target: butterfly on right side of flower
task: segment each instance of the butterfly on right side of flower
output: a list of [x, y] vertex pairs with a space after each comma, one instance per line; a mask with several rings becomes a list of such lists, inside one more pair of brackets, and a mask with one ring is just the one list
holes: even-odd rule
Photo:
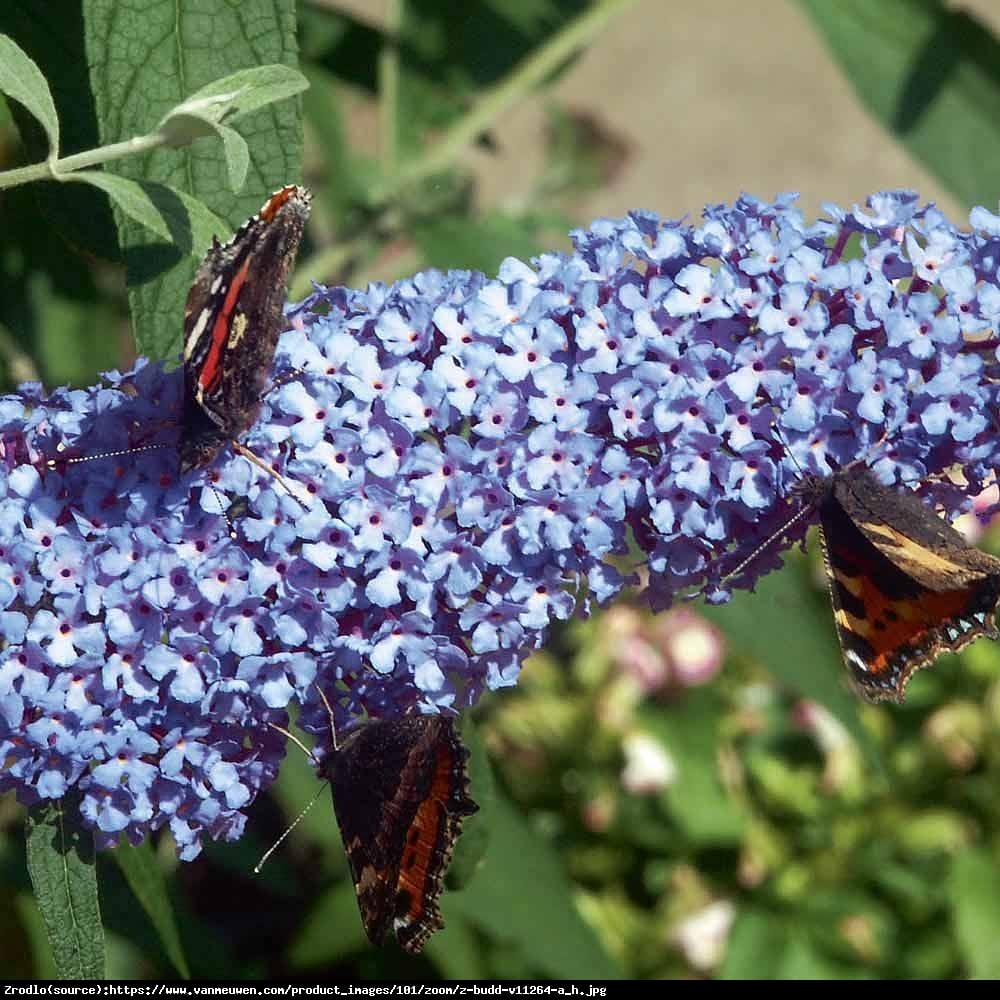
[[444, 926], [438, 905], [446, 872], [465, 817], [479, 811], [469, 792], [467, 765], [469, 753], [449, 716], [412, 714], [395, 719], [369, 719], [324, 758], [318, 770], [331, 784], [333, 803], [354, 883], [362, 921], [370, 941], [381, 946], [389, 930], [393, 931], [402, 949], [417, 954], [432, 934]]
[[959, 651], [980, 636], [998, 638], [996, 610], [1000, 594], [1000, 559], [969, 545], [961, 534], [922, 503], [912, 491], [884, 486], [869, 470], [851, 466], [829, 476], [806, 475], [793, 491], [804, 503], [794, 520], [818, 511], [829, 589], [842, 653], [854, 684], [869, 701], [902, 701], [908, 680], [916, 670], [932, 663], [940, 653]]
[[288, 278], [301, 242], [311, 206], [311, 193], [304, 187], [289, 184], [273, 194], [257, 214], [245, 222], [230, 241], [221, 245], [216, 239], [198, 269], [185, 306], [183, 370], [184, 394], [178, 447], [180, 474], [209, 465], [225, 445], [231, 444], [244, 456], [248, 451], [238, 442], [258, 418], [282, 326]]

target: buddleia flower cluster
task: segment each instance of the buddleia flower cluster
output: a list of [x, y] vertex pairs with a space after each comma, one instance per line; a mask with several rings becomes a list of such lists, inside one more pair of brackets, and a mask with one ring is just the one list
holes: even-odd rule
[[[820, 221], [806, 223], [791, 196], [707, 207], [700, 224], [666, 221], [642, 211], [574, 233], [575, 252], [504, 262], [495, 279], [471, 271], [433, 272], [363, 290], [322, 287], [291, 309], [260, 420], [244, 441], [282, 480], [227, 450], [209, 471], [178, 478], [175, 459], [181, 376], [143, 361], [87, 390], [23, 388], [0, 402], [0, 632], [0, 745], [4, 762], [0, 783], [29, 804], [78, 791], [82, 815], [104, 845], [169, 826], [183, 859], [197, 856], [203, 835], [231, 840], [242, 833], [246, 806], [273, 781], [284, 753], [289, 705], [300, 705], [299, 723], [328, 743], [331, 726], [318, 689], [331, 701], [338, 729], [361, 718], [466, 709], [486, 690], [513, 685], [525, 657], [544, 643], [550, 624], [606, 604], [640, 572], [656, 609], [698, 589], [720, 594], [718, 582], [795, 509], [788, 493], [805, 472], [826, 474], [863, 459], [883, 482], [920, 490], [953, 516], [988, 482], [997, 463], [1000, 218], [977, 208], [965, 233], [910, 192], [888, 192], [849, 212], [829, 205]], [[748, 587], [780, 561], [775, 545], [743, 567], [733, 584]], [[70, 459], [139, 447], [153, 450], [76, 463]]]

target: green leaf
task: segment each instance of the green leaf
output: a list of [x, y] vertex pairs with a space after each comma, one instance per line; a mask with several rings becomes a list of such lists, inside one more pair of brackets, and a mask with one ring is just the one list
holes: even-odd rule
[[804, 934], [793, 932], [787, 945], [781, 953], [781, 959], [774, 979], [790, 981], [817, 981], [871, 978], [871, 972], [835, 962], [822, 953]]
[[436, 966], [442, 978], [450, 979], [479, 980], [491, 977], [485, 962], [486, 958], [480, 937], [470, 925], [453, 914], [447, 925], [446, 933], [432, 935], [427, 944], [425, 954]]
[[926, 0], [839, 0], [799, 0], [862, 100], [882, 125], [900, 139], [909, 152], [938, 176], [942, 183], [968, 205], [996, 205], [997, 181], [1000, 159], [1000, 44], [987, 26], [968, 13]]
[[[119, 142], [148, 132], [191, 98], [205, 99], [207, 108], [223, 106], [212, 97], [237, 91], [227, 124], [234, 113], [240, 118], [240, 132], [249, 140], [249, 185], [237, 196], [229, 187], [233, 172], [221, 144], [202, 140], [180, 149], [160, 148], [147, 155], [115, 161], [113, 171], [131, 180], [162, 182], [209, 205], [234, 228], [257, 210], [271, 192], [301, 176], [302, 132], [298, 100], [260, 106], [283, 87], [288, 94], [302, 87], [297, 74], [293, 77], [272, 64], [295, 67], [295, 0], [245, 0], [239, 3], [207, 4], [202, 0], [147, 0], [139, 8], [124, 0], [83, 0], [90, 79], [103, 143]], [[125, 258], [134, 335], [140, 352], [156, 358], [175, 358], [181, 344], [183, 307], [197, 262], [166, 243], [151, 243], [147, 229], [117, 211], [119, 238]], [[226, 74], [243, 74], [258, 67], [266, 69], [271, 81], [264, 87], [249, 74], [226, 79]]]
[[766, 980], [775, 978], [781, 963], [781, 957], [788, 942], [788, 931], [783, 921], [775, 915], [763, 910], [745, 909], [739, 915], [731, 930], [724, 961], [717, 977], [724, 980]]
[[135, 847], [123, 841], [112, 853], [136, 898], [145, 911], [158, 934], [165, 953], [179, 974], [186, 979], [190, 978], [190, 970], [182, 948], [177, 926], [162, 870], [154, 851], [147, 840]]
[[[562, 858], [541, 835], [531, 830], [509, 801], [497, 794], [494, 805], [490, 848], [482, 865], [463, 891], [443, 894], [442, 911], [448, 925], [456, 918], [478, 926], [500, 941], [514, 945], [540, 974], [557, 978], [620, 979], [623, 974], [588, 924], [584, 922], [573, 902], [573, 888], [565, 872]], [[449, 929], [446, 925], [437, 944], [446, 948]]]
[[740, 842], [744, 827], [744, 816], [723, 787], [718, 768], [719, 723], [724, 714], [724, 705], [713, 688], [689, 690], [683, 701], [667, 709], [643, 710], [638, 717], [641, 728], [659, 739], [677, 763], [677, 778], [663, 791], [663, 798], [671, 814], [689, 839], [696, 845], [730, 845]]
[[240, 134], [233, 129], [217, 123], [210, 119], [192, 113], [185, 115], [175, 115], [169, 119], [167, 128], [171, 136], [171, 144], [175, 146], [183, 146], [198, 137], [207, 136], [215, 136], [221, 141], [226, 159], [229, 186], [232, 191], [238, 191], [244, 183], [249, 165], [249, 148]]
[[[0, 30], [16, 40], [41, 69], [51, 90], [60, 122], [60, 155], [64, 157], [102, 145], [92, 96], [84, 38], [83, 12], [79, 3], [34, 3], [29, 0], [6, 0], [0, 4]], [[80, 186], [45, 182], [6, 192], [4, 204], [4, 230], [11, 226], [11, 203], [18, 194], [22, 212], [29, 211], [35, 220], [19, 232], [21, 242], [42, 243], [48, 249], [45, 267], [60, 285], [68, 258], [92, 255], [103, 261], [122, 262], [113, 214], [106, 198], [94, 198], [92, 192]], [[39, 162], [48, 156], [49, 140], [41, 126], [20, 104], [11, 103], [11, 109], [21, 135], [28, 161]], [[99, 362], [93, 361], [86, 382], [91, 382]], [[72, 270], [83, 271], [80, 258], [76, 260]]]
[[250, 68], [212, 81], [192, 94], [165, 115], [158, 127], [160, 131], [170, 133], [173, 128], [173, 120], [178, 117], [192, 116], [218, 124], [223, 122], [230, 123], [263, 107], [289, 98], [307, 89], [310, 83], [303, 74], [288, 66], [275, 64]]
[[350, 878], [346, 878], [320, 897], [303, 922], [300, 932], [288, 950], [288, 959], [293, 968], [302, 969], [335, 962], [370, 946], [360, 918], [355, 890]]
[[1000, 937], [1000, 867], [992, 855], [981, 849], [971, 849], [954, 857], [948, 884], [948, 889], [955, 935], [968, 972], [974, 978], [996, 980], [1000, 975], [1000, 950], [996, 947]]
[[104, 936], [100, 912], [92, 833], [80, 825], [76, 796], [67, 796], [60, 800], [40, 805], [30, 810], [27, 823], [26, 846], [29, 874], [46, 929], [59, 977], [63, 979], [103, 979], [105, 974]]
[[846, 671], [837, 641], [832, 612], [827, 597], [814, 594], [803, 565], [789, 565], [788, 560], [782, 569], [767, 575], [759, 582], [755, 593], [738, 592], [730, 603], [720, 606], [704, 605], [698, 610], [725, 631], [731, 649], [750, 656], [764, 665], [783, 684], [800, 695], [820, 703], [836, 717], [859, 743], [871, 762], [879, 758], [869, 735], [862, 725], [858, 711], [859, 698], [848, 690]]
[[479, 807], [479, 811], [464, 820], [461, 834], [455, 848], [452, 860], [447, 873], [448, 888], [458, 889], [464, 886], [472, 877], [485, 856], [490, 842], [495, 798], [495, 781], [487, 752], [475, 722], [467, 715], [463, 721], [461, 734], [470, 752], [468, 769], [472, 797]]
[[59, 152], [59, 122], [53, 98], [47, 82], [37, 64], [8, 36], [0, 34], [0, 91], [22, 104], [42, 125], [48, 138], [50, 159], [57, 157]]
[[127, 178], [99, 171], [79, 171], [65, 176], [66, 181], [86, 183], [107, 193], [118, 207], [129, 217], [188, 255], [200, 259], [214, 237], [227, 238], [231, 233], [226, 224], [211, 212], [205, 205], [181, 191], [162, 184], [132, 181]]

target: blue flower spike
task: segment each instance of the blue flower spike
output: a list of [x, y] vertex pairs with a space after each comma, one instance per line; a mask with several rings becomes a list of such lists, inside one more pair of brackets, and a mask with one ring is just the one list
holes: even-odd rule
[[[205, 471], [180, 478], [159, 451], [76, 465], [59, 458], [175, 442], [180, 376], [144, 361], [86, 391], [27, 386], [0, 401], [0, 752], [6, 763], [0, 783], [29, 805], [79, 786], [84, 817], [103, 846], [168, 826], [184, 860], [198, 855], [203, 837], [239, 838], [249, 803], [274, 780], [284, 753], [289, 704], [299, 702], [303, 727], [329, 740], [329, 721], [315, 686], [329, 693], [340, 730], [359, 717], [462, 711], [487, 689], [513, 685], [525, 656], [544, 644], [550, 624], [607, 603], [643, 569], [655, 609], [697, 589], [723, 601], [722, 577], [789, 517], [791, 489], [804, 472], [827, 474], [863, 458], [883, 483], [914, 487], [952, 516], [967, 508], [1000, 462], [998, 349], [1000, 218], [977, 208], [965, 233], [911, 193], [897, 190], [807, 224], [790, 196], [709, 206], [698, 226], [639, 212], [574, 233], [575, 252], [504, 262], [495, 280], [473, 272], [427, 272], [389, 286], [320, 289], [287, 311], [292, 328], [280, 340], [274, 375], [302, 370], [269, 393], [245, 443], [310, 501], [298, 504], [264, 471], [226, 451]], [[726, 585], [748, 587], [779, 563], [779, 552], [766, 549]], [[234, 541], [208, 485], [233, 498]], [[961, 486], [941, 474], [956, 467], [965, 474]]]

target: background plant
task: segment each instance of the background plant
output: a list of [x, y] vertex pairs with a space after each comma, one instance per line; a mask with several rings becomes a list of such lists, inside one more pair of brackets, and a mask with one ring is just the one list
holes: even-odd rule
[[[574, 623], [526, 673], [524, 687], [485, 706], [480, 726], [500, 779], [492, 796], [482, 754], [477, 757], [476, 794], [489, 805], [465, 839], [469, 868], [489, 836], [482, 868], [445, 902], [449, 925], [418, 965], [365, 947], [331, 818], [320, 806], [259, 882], [247, 873], [284, 818], [262, 801], [251, 837], [210, 851], [208, 862], [174, 871], [166, 844], [157, 853], [180, 917], [171, 922], [159, 894], [140, 882], [158, 867], [99, 859], [111, 975], [154, 974], [190, 964], [198, 975], [262, 975], [292, 970], [387, 975], [664, 975], [718, 971], [724, 975], [990, 975], [995, 934], [995, 651], [985, 644], [917, 679], [902, 710], [856, 706], [842, 690], [828, 609], [804, 560], [713, 616], [728, 638], [727, 666], [709, 685], [690, 679], [664, 625], [628, 614], [614, 628]], [[216, 136], [114, 162], [113, 177], [174, 184], [235, 226], [273, 189], [299, 175], [305, 122], [305, 179], [321, 193], [312, 243], [299, 275], [356, 284], [433, 265], [495, 269], [500, 259], [551, 248], [573, 223], [573, 199], [608, 180], [627, 155], [609, 125], [554, 107], [546, 160], [527, 191], [500, 207], [477, 204], [476, 176], [462, 166], [470, 144], [488, 145], [502, 113], [548, 82], [628, 4], [480, 4], [460, 22], [432, 3], [393, 3], [381, 28], [320, 5], [249, 5], [211, 15], [228, 44], [203, 48], [195, 4], [169, 30], [175, 61], [165, 66], [122, 43], [156, 37], [157, 20], [177, 5], [150, 6], [145, 23], [127, 23], [113, 2], [50, 6], [9, 4], [0, 26], [31, 54], [53, 87], [64, 156], [150, 133], [166, 113], [209, 81], [252, 65], [293, 62], [296, 27], [310, 91], [235, 122], [247, 140], [247, 184], [232, 192], [240, 154]], [[133, 349], [165, 358], [176, 354], [182, 298], [205, 239], [155, 197], [172, 239], [166, 243], [82, 186], [49, 182], [10, 189], [3, 200], [3, 357], [11, 384], [26, 377], [89, 384], [99, 369], [124, 364]], [[995, 200], [996, 135], [978, 123], [995, 120], [994, 40], [978, 23], [934, 4], [806, 5], [873, 112], [967, 204]], [[25, 880], [16, 813], [6, 841], [8, 951], [11, 975], [50, 971]], [[372, 160], [346, 141], [345, 93], [377, 92], [380, 156]], [[6, 144], [9, 166], [45, 161], [49, 135], [13, 103]], [[304, 762], [290, 761], [274, 799], [290, 813], [316, 786]], [[663, 678], [643, 681], [621, 647], [643, 650]], [[640, 734], [666, 754], [644, 775]], [[796, 648], [775, 644], [794, 614]], [[266, 13], [269, 29], [250, 38], [246, 25]], [[34, 942], [35, 966], [22, 965], [25, 940]], [[133, 59], [134, 87], [118, 89]]]

